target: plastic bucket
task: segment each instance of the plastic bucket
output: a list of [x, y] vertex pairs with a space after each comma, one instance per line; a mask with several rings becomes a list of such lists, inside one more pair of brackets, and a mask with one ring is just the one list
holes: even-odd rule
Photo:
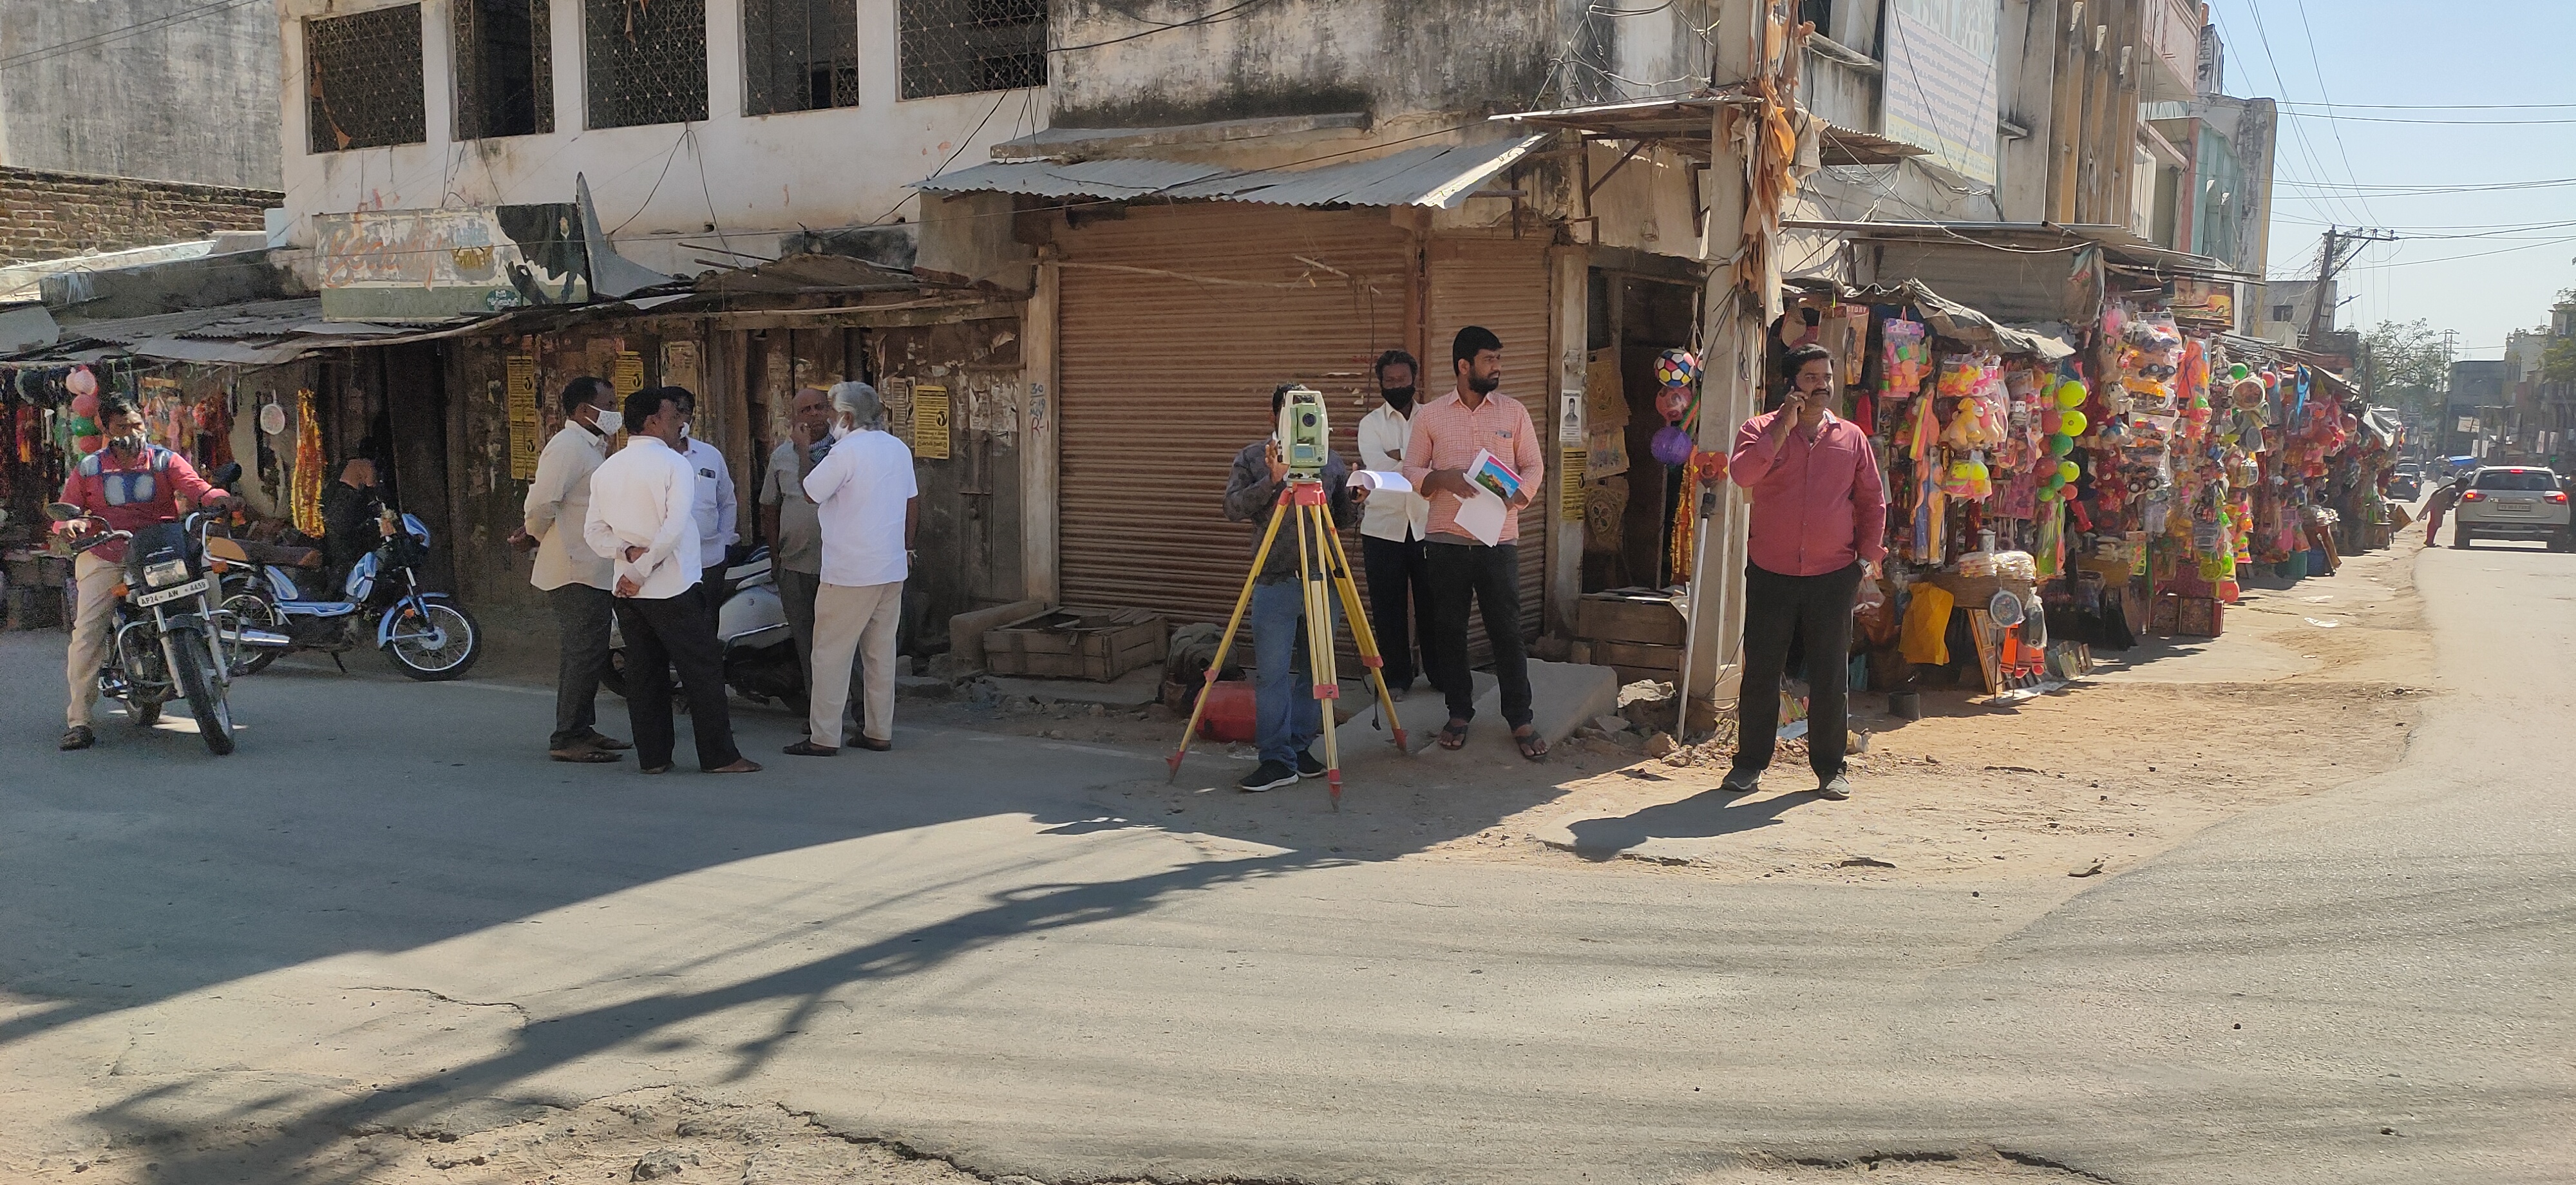
[[1887, 694], [1887, 710], [1890, 715], [1903, 720], [1912, 721], [1921, 719], [1921, 708], [1918, 693], [1910, 691], [1894, 691]]

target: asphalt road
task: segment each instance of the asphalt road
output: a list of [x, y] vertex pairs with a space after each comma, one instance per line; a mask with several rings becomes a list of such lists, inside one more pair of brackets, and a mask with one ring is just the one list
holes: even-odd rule
[[[1990, 1149], [2079, 1178], [2124, 1182], [2576, 1182], [2576, 815], [2565, 754], [2576, 657], [2576, 558], [2510, 544], [2420, 557], [2441, 689], [2399, 769], [2334, 793], [2242, 816], [2137, 869], [2100, 880], [1952, 888], [1720, 885], [1638, 868], [1355, 859], [1192, 830], [1188, 814], [1126, 818], [1115, 785], [1161, 767], [1108, 749], [958, 731], [903, 731], [903, 748], [730, 779], [536, 761], [549, 698], [493, 684], [425, 685], [284, 667], [241, 685], [242, 752], [216, 762], [183, 732], [114, 730], [98, 751], [58, 755], [60, 635], [2, 635], [0, 826], [0, 1144], [42, 1149], [262, 1124], [272, 1166], [353, 1129], [473, 1130], [549, 1105], [675, 1082], [717, 1099], [784, 1103], [852, 1136], [889, 1139], [984, 1174], [1069, 1179], [1675, 1183], [1764, 1156], [1830, 1160]], [[193, 1161], [180, 1140], [159, 1157], [158, 1181], [240, 1180], [239, 1155]], [[750, 714], [743, 730], [756, 755], [793, 737], [784, 717]], [[1287, 794], [1279, 811], [1320, 810], [1319, 794]]]

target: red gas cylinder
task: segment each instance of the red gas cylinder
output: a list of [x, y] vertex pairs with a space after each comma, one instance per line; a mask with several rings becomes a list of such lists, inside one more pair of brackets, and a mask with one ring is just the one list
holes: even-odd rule
[[1208, 739], [1224, 742], [1250, 742], [1256, 737], [1256, 695], [1252, 684], [1245, 680], [1218, 681], [1209, 688], [1200, 726], [1200, 733]]

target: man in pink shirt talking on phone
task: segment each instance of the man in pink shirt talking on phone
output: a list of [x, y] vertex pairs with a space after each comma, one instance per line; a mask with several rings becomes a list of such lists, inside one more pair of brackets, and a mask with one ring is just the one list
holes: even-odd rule
[[1751, 792], [1775, 752], [1780, 685], [1793, 635], [1802, 639], [1810, 687], [1808, 748], [1821, 797], [1846, 800], [1852, 790], [1845, 770], [1847, 666], [1852, 614], [1859, 582], [1884, 559], [1885, 485], [1864, 429], [1829, 410], [1836, 395], [1831, 355], [1812, 344], [1789, 351], [1782, 368], [1792, 385], [1777, 409], [1742, 424], [1729, 460], [1729, 476], [1751, 496], [1737, 755], [1721, 786], [1731, 793]]

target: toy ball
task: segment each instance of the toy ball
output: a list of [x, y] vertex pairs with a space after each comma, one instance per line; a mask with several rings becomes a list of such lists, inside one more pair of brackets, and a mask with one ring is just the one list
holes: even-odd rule
[[64, 426], [70, 435], [75, 437], [101, 435], [102, 428], [93, 417], [75, 414], [66, 420]]
[[2071, 380], [2057, 387], [2053, 397], [2060, 408], [2072, 409], [2080, 406], [2087, 397], [2086, 388], [2079, 382]]
[[2249, 369], [2245, 363], [2236, 363], [2231, 366], [2229, 376], [2232, 381], [2242, 381], [2249, 376]]
[[1657, 394], [1656, 401], [1657, 411], [1670, 423], [1677, 423], [1687, 415], [1691, 404], [1691, 393], [1688, 387], [1666, 387]]
[[1688, 462], [1689, 471], [1694, 478], [1706, 482], [1716, 482], [1724, 479], [1728, 471], [1728, 455], [1721, 451], [1694, 451]]
[[1701, 374], [1700, 362], [1695, 353], [1682, 349], [1667, 349], [1659, 355], [1654, 368], [1655, 380], [1663, 387], [1686, 386], [1696, 382]]
[[84, 435], [76, 438], [73, 443], [76, 450], [83, 454], [98, 452], [104, 445], [103, 437], [96, 435]]
[[1693, 453], [1693, 443], [1689, 435], [1678, 427], [1668, 425], [1657, 432], [1652, 439], [1651, 452], [1656, 459], [1668, 465], [1679, 465], [1689, 462]]
[[97, 395], [93, 393], [76, 395], [71, 402], [70, 407], [74, 415], [86, 419], [94, 419], [98, 412], [99, 404]]
[[2058, 432], [2070, 437], [2081, 437], [2090, 423], [2081, 411], [2069, 409], [2061, 413]]
[[2063, 433], [2057, 433], [2049, 436], [2046, 441], [2047, 449], [2051, 455], [2063, 458], [2071, 452], [2073, 447], [2073, 438]]
[[2074, 462], [2070, 460], [2060, 460], [2056, 471], [2059, 478], [2066, 483], [2071, 483], [2077, 480], [2080, 475], [2080, 467]]
[[95, 375], [86, 366], [72, 369], [65, 381], [65, 389], [77, 398], [95, 396], [99, 388]]

